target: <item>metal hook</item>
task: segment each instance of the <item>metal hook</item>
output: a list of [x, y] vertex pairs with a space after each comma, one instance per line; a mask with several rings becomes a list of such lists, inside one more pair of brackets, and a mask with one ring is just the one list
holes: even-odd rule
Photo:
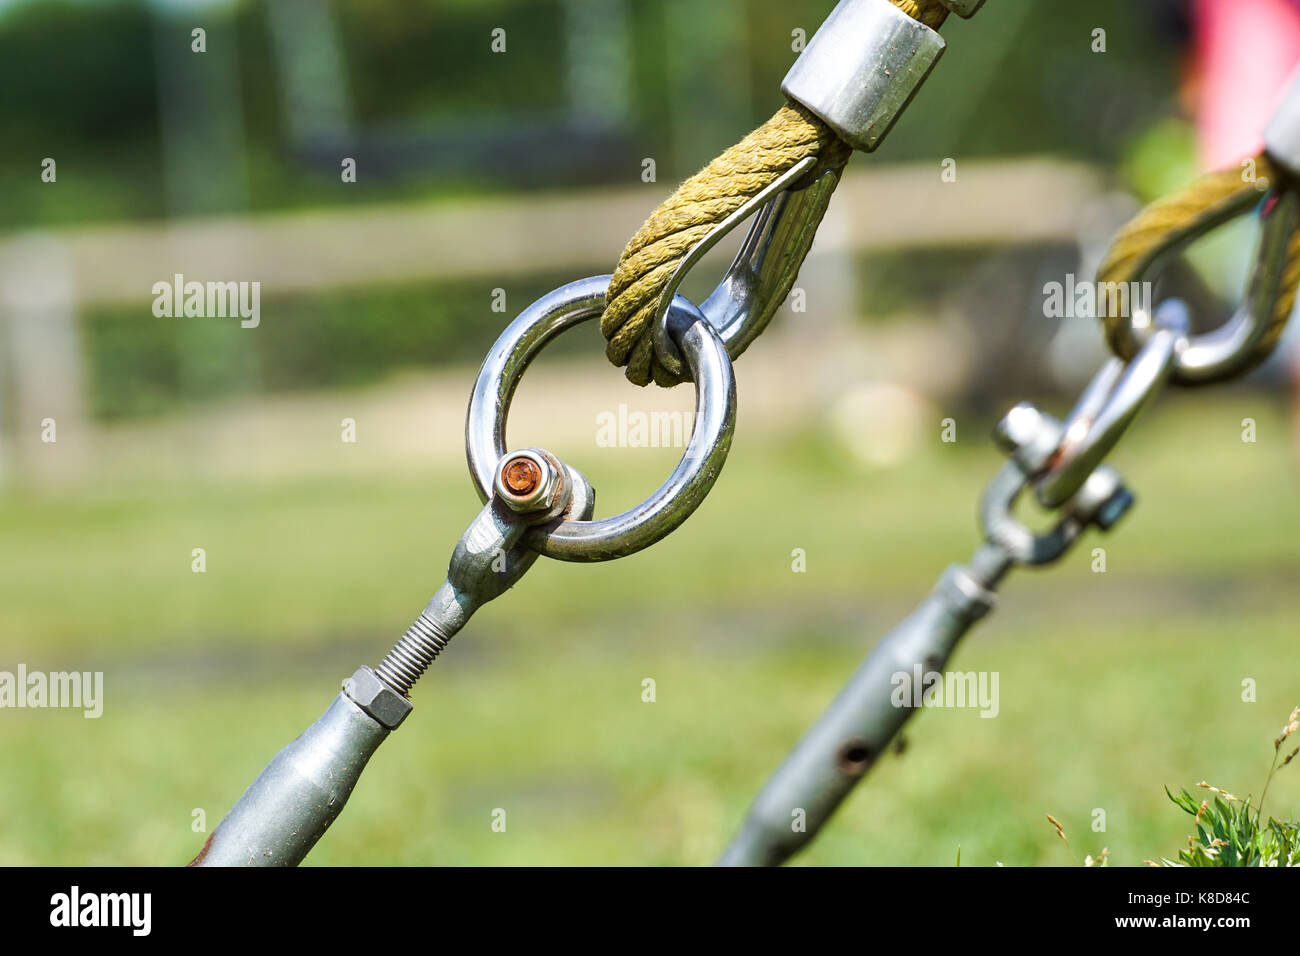
[[714, 227], [709, 233], [687, 252], [660, 295], [652, 321], [654, 353], [659, 363], [674, 375], [685, 378], [689, 373], [667, 327], [668, 308], [688, 272], [726, 235], [752, 214], [755, 218], [738, 253], [721, 282], [700, 307], [709, 323], [717, 330], [731, 358], [735, 360], [766, 327], [784, 299], [806, 255], [838, 181], [838, 172], [828, 169], [809, 185], [795, 190], [790, 187], [816, 167], [817, 157], [805, 157]]
[[[1256, 205], [1260, 207], [1261, 236], [1246, 300], [1231, 318], [1215, 330], [1192, 337], [1175, 358], [1173, 380], [1185, 384], [1210, 382], [1227, 378], [1250, 366], [1257, 358], [1257, 346], [1270, 329], [1285, 268], [1290, 240], [1300, 225], [1300, 195], [1288, 186], [1274, 186], [1261, 203], [1250, 193], [1173, 233], [1148, 254], [1147, 261], [1137, 270], [1134, 281], [1141, 282], [1158, 264], [1190, 243]], [[1130, 321], [1120, 328], [1120, 354], [1135, 355], [1154, 333], [1156, 323], [1147, 309], [1135, 306]]]
[[1129, 363], [1115, 358], [1106, 363], [1089, 384], [1066, 419], [1061, 439], [1045, 470], [1035, 481], [1036, 496], [1043, 507], [1056, 508], [1074, 495], [1094, 470], [1109, 453], [1148, 402], [1173, 373], [1181, 353], [1190, 347], [1188, 336], [1189, 319], [1185, 303], [1176, 298], [1162, 304], [1156, 315], [1156, 329], [1137, 355]]

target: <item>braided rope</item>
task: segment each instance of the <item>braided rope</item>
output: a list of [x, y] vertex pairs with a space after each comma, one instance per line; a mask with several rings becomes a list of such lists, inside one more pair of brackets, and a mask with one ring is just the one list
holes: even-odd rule
[[[1230, 167], [1201, 176], [1182, 190], [1151, 203], [1119, 231], [1097, 271], [1097, 283], [1127, 283], [1139, 280], [1157, 254], [1196, 230], [1197, 225], [1261, 194], [1259, 182], [1244, 182], [1240, 168]], [[1270, 355], [1284, 331], [1294, 305], [1300, 281], [1300, 233], [1299, 229], [1288, 243], [1287, 258], [1269, 326], [1256, 348], [1251, 368]], [[1110, 348], [1123, 359], [1132, 359], [1131, 348], [1122, 336], [1129, 318], [1122, 309], [1110, 310], [1112, 297], [1102, 296], [1098, 304], [1102, 309], [1100, 316]], [[1273, 181], [1280, 175], [1266, 155], [1260, 154], [1255, 159], [1257, 178]]]
[[828, 168], [841, 169], [852, 151], [826, 126], [798, 103], [782, 107], [774, 116], [681, 185], [675, 193], [653, 213], [624, 249], [609, 286], [600, 328], [608, 341], [606, 355], [614, 365], [627, 365], [626, 378], [640, 386], [652, 380], [666, 388], [681, 381], [655, 360], [651, 325], [661, 293], [688, 252], [720, 222], [805, 157], [814, 156], [821, 160], [813, 176]]
[[911, 17], [926, 26], [936, 30], [944, 23], [949, 11], [941, 0], [891, 0], [894, 4]]
[[[802, 160], [813, 155], [820, 161], [804, 181], [810, 182], [827, 170], [841, 171], [853, 151], [830, 128], [799, 103], [791, 103], [780, 108], [773, 117], [688, 179], [649, 217], [623, 250], [608, 290], [600, 327], [607, 341], [606, 355], [615, 366], [626, 366], [626, 377], [636, 385], [655, 383], [669, 388], [682, 380], [659, 363], [654, 356], [652, 321], [661, 295], [686, 254], [720, 222]], [[905, 13], [934, 29], [943, 23], [948, 11], [939, 0], [890, 0]]]

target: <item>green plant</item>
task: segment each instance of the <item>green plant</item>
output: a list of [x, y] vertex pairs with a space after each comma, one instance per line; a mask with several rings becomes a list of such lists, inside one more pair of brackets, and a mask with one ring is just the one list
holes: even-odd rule
[[[1083, 862], [1084, 867], [1107, 867], [1109, 863], [1109, 847], [1103, 847], [1099, 854], [1095, 858], [1090, 854], [1085, 855]], [[1046, 814], [1046, 818], [1051, 824], [1062, 841], [1070, 846], [1069, 840], [1061, 823], [1052, 814]]]
[[1287, 724], [1274, 742], [1274, 756], [1258, 806], [1252, 806], [1249, 799], [1243, 800], [1204, 781], [1197, 785], [1213, 795], [1200, 801], [1185, 788], [1176, 795], [1166, 788], [1166, 793], [1173, 802], [1195, 818], [1197, 837], [1189, 837], [1187, 849], [1180, 851], [1177, 860], [1145, 861], [1150, 865], [1202, 867], [1267, 866], [1300, 866], [1300, 825], [1293, 820], [1281, 821], [1271, 817], [1264, 822], [1263, 807], [1268, 788], [1277, 770], [1289, 764], [1300, 752], [1300, 745], [1282, 759], [1282, 745], [1300, 726], [1300, 706], [1290, 713]]

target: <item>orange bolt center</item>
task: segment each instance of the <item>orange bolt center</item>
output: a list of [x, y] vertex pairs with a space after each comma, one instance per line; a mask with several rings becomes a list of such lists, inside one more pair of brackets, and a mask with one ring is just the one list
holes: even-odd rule
[[538, 486], [542, 477], [541, 470], [536, 462], [528, 458], [522, 457], [511, 460], [506, 464], [503, 474], [505, 487], [513, 494], [522, 496], [532, 493]]

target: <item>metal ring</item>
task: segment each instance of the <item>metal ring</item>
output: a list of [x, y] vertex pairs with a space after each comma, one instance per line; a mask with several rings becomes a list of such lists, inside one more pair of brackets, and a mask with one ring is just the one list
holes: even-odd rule
[[1083, 523], [1067, 512], [1046, 532], [1033, 532], [1014, 516], [1015, 503], [1029, 483], [1029, 478], [1015, 461], [1009, 461], [1004, 464], [987, 487], [981, 500], [980, 513], [981, 526], [987, 540], [1000, 546], [1019, 563], [1034, 565], [1049, 563], [1061, 557], [1079, 536], [1084, 528]]
[[1050, 563], [1062, 557], [1090, 524], [1107, 531], [1120, 520], [1135, 501], [1117, 471], [1108, 465], [1100, 465], [1090, 473], [1061, 511], [1057, 522], [1047, 531], [1034, 532], [1014, 516], [1015, 504], [1031, 480], [1018, 462], [1013, 460], [1005, 463], [986, 488], [980, 504], [980, 523], [987, 541], [1002, 549], [1012, 560], [1024, 565], [1040, 565]]
[[[667, 480], [640, 505], [613, 517], [596, 520], [568, 520], [530, 530], [525, 538], [529, 547], [549, 557], [571, 561], [599, 561], [628, 555], [655, 543], [675, 529], [697, 508], [714, 484], [727, 455], [734, 430], [736, 395], [730, 359], [720, 337], [695, 305], [678, 295], [670, 307], [671, 327], [696, 386], [694, 430], [682, 458]], [[485, 359], [472, 391], [466, 423], [466, 449], [470, 473], [483, 501], [491, 495], [496, 466], [506, 452], [505, 425], [512, 396], [526, 368], [547, 343], [563, 331], [602, 314], [610, 275], [578, 280], [545, 295], [522, 312], [499, 337]]]
[[[1171, 378], [1181, 384], [1201, 384], [1229, 378], [1257, 361], [1257, 348], [1272, 326], [1279, 290], [1286, 264], [1289, 243], [1300, 222], [1300, 195], [1289, 189], [1274, 189], [1263, 200], [1260, 214], [1261, 232], [1255, 267], [1245, 302], [1229, 320], [1213, 331], [1192, 337], [1175, 359]], [[1174, 232], [1151, 253], [1145, 265], [1136, 272], [1135, 281], [1140, 282], [1160, 261], [1237, 215], [1258, 202], [1247, 194], [1247, 198], [1225, 207], [1184, 229]], [[1120, 355], [1135, 355], [1154, 332], [1155, 324], [1148, 309], [1135, 307], [1128, 323], [1124, 324], [1118, 334]]]
[[827, 170], [808, 186], [797, 189], [789, 188], [818, 164], [815, 156], [801, 160], [715, 226], [687, 252], [660, 294], [651, 323], [655, 359], [674, 376], [684, 376], [684, 365], [667, 327], [668, 306], [688, 273], [722, 238], [753, 213], [754, 219], [736, 257], [724, 277], [700, 308], [709, 323], [717, 330], [733, 361], [762, 333], [785, 298], [810, 247], [839, 179], [835, 170]]

